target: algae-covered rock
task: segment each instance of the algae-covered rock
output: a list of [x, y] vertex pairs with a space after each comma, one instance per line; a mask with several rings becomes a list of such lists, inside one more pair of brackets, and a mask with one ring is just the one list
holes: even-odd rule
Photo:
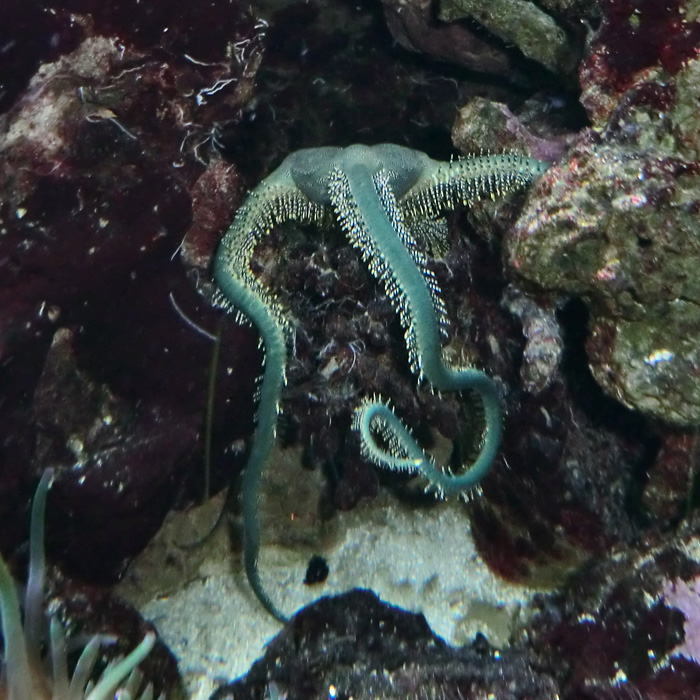
[[[576, 138], [570, 131], [547, 123], [542, 117], [548, 107], [536, 99], [530, 100], [517, 115], [506, 104], [481, 97], [476, 97], [458, 111], [452, 131], [452, 139], [455, 146], [463, 153], [516, 151], [525, 152], [534, 157], [544, 161], [553, 162], [560, 160]], [[525, 111], [530, 107], [535, 118], [530, 122]]]
[[570, 74], [574, 69], [578, 59], [577, 52], [573, 46], [567, 33], [553, 18], [534, 3], [521, 0], [491, 0], [487, 4], [481, 0], [441, 0], [439, 7], [439, 19], [449, 22], [464, 18], [468, 18], [477, 22], [490, 32], [508, 44], [516, 45], [525, 56], [540, 63], [554, 73]]
[[677, 425], [700, 424], [700, 358], [697, 351], [700, 328], [700, 218], [700, 180], [695, 162], [660, 150], [641, 151], [616, 144], [581, 143], [570, 152], [568, 161], [551, 169], [541, 187], [542, 198], [525, 212], [508, 241], [508, 257], [515, 273], [540, 287], [584, 297], [592, 313], [589, 357], [593, 374], [606, 391], [629, 406]]
[[[700, 96], [700, 22], [689, 14], [692, 2], [680, 2], [657, 12], [644, 2], [638, 12], [609, 12], [592, 42], [581, 73], [583, 103], [595, 128], [583, 132], [565, 160], [549, 170], [532, 194], [522, 216], [506, 242], [507, 257], [516, 276], [528, 286], [583, 298], [591, 311], [588, 351], [592, 373], [605, 391], [632, 408], [677, 426], [700, 425], [700, 216], [700, 170], [697, 159], [700, 148], [700, 122], [697, 107]], [[635, 53], [637, 44], [623, 44], [625, 37], [646, 40], [646, 54]], [[668, 26], [670, 34], [660, 39], [656, 32], [659, 25]]]

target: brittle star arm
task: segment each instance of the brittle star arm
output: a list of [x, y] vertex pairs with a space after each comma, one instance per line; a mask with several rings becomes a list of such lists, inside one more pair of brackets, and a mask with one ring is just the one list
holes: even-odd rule
[[[420, 176], [398, 203], [389, 184], [390, 174], [381, 169], [372, 177], [361, 177], [348, 166], [331, 177], [331, 189], [333, 204], [353, 244], [361, 250], [375, 276], [381, 281], [399, 313], [413, 371], [439, 391], [475, 390], [483, 403], [485, 427], [479, 454], [475, 462], [458, 475], [438, 469], [432, 459], [426, 455], [387, 404], [379, 397], [364, 400], [354, 413], [353, 427], [361, 434], [363, 455], [378, 466], [403, 471], [418, 471], [428, 480], [430, 488], [440, 495], [467, 492], [480, 482], [493, 463], [500, 441], [502, 417], [500, 397], [495, 382], [479, 370], [472, 368], [451, 368], [444, 363], [440, 339], [446, 320], [446, 312], [437, 283], [413, 237], [404, 225], [404, 211], [413, 218], [437, 216], [460, 201], [467, 205], [484, 194], [500, 194], [529, 181], [547, 168], [545, 163], [513, 153], [497, 156], [487, 156], [449, 163], [440, 163], [423, 157]], [[374, 436], [379, 432], [386, 446], [380, 446]], [[355, 163], [355, 171], [363, 166]]]
[[313, 203], [299, 191], [289, 179], [285, 171], [281, 168], [252, 191], [223, 239], [214, 263], [214, 277], [220, 291], [216, 301], [219, 305], [233, 309], [237, 315], [237, 320], [252, 323], [260, 334], [260, 344], [263, 350], [263, 369], [257, 386], [257, 420], [249, 455], [242, 479], [242, 505], [244, 525], [244, 564], [247, 577], [255, 594], [268, 612], [282, 623], [287, 619], [274, 605], [260, 582], [257, 562], [260, 546], [260, 530], [258, 518], [258, 501], [261, 472], [274, 445], [279, 408], [287, 361], [286, 346], [288, 327], [279, 302], [251, 272], [251, 259], [256, 245], [276, 225], [288, 220], [310, 223], [320, 223], [324, 213], [323, 207]]

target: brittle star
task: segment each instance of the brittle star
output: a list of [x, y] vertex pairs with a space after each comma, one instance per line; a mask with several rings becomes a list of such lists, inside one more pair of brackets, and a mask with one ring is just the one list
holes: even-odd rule
[[426, 154], [398, 145], [382, 144], [373, 146], [355, 145], [345, 148], [327, 147], [301, 150], [288, 156], [283, 163], [251, 192], [222, 241], [214, 262], [214, 278], [219, 288], [216, 303], [235, 310], [238, 320], [251, 322], [257, 329], [264, 352], [263, 369], [259, 382], [257, 423], [243, 476], [244, 562], [248, 582], [265, 609], [282, 622], [286, 621], [261, 584], [257, 564], [260, 542], [257, 506], [260, 475], [274, 443], [282, 389], [286, 381], [287, 347], [292, 331], [281, 304], [250, 269], [255, 246], [275, 226], [287, 220], [320, 225], [332, 214], [385, 290], [399, 316], [404, 332], [411, 370], [436, 391], [475, 391], [483, 403], [485, 423], [479, 455], [473, 464], [456, 475], [437, 468], [380, 396], [363, 401], [354, 414], [353, 427], [360, 432], [363, 454], [380, 467], [421, 472], [438, 495], [468, 492], [488, 471], [499, 447], [501, 428], [500, 396], [494, 381], [478, 369], [448, 367], [443, 360], [441, 338], [447, 324], [447, 315], [437, 282], [415, 237], [421, 237], [420, 224], [434, 222], [448, 209], [472, 202], [484, 194], [494, 196], [524, 185], [544, 171], [548, 164], [514, 153], [467, 158], [447, 163], [432, 160]]

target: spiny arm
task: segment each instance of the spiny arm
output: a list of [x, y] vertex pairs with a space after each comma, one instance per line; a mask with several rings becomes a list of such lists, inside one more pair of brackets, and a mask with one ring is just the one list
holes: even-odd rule
[[[431, 488], [440, 495], [464, 493], [475, 487], [488, 471], [497, 453], [502, 431], [502, 413], [500, 397], [495, 381], [476, 368], [455, 368], [445, 365], [436, 329], [444, 325], [445, 313], [437, 285], [417, 259], [416, 263], [433, 295], [433, 314], [426, 303], [420, 304], [405, 292], [400, 308], [412, 367], [436, 389], [450, 391], [475, 390], [480, 397], [484, 411], [485, 426], [479, 453], [475, 462], [458, 475], [438, 469], [431, 457], [426, 455], [389, 406], [378, 397], [365, 400], [355, 411], [353, 427], [361, 434], [363, 455], [378, 466], [398, 471], [417, 471], [427, 479]], [[394, 213], [396, 233], [404, 230], [402, 216], [415, 220], [433, 219], [459, 203], [466, 205], [485, 195], [496, 196], [524, 185], [546, 170], [549, 164], [518, 154], [508, 154], [470, 158], [444, 164], [425, 158], [420, 176], [399, 202], [400, 211]], [[384, 208], [391, 212], [393, 204], [390, 197]], [[415, 249], [414, 241], [410, 238], [408, 249]], [[383, 445], [377, 443], [377, 436], [381, 437]]]
[[246, 575], [255, 594], [265, 608], [278, 620], [283, 622], [287, 619], [274, 605], [262, 586], [257, 566], [260, 543], [260, 531], [257, 512], [260, 475], [274, 444], [282, 388], [285, 382], [287, 325], [281, 306], [273, 294], [262, 285], [252, 272], [250, 265], [255, 246], [276, 224], [289, 220], [318, 223], [323, 219], [324, 208], [313, 203], [296, 189], [285, 176], [279, 177], [279, 170], [253, 190], [233, 221], [218, 250], [214, 266], [214, 277], [220, 291], [218, 303], [235, 311], [237, 318], [253, 324], [260, 334], [260, 342], [263, 349], [263, 372], [259, 381], [257, 397], [257, 422], [247, 463], [243, 475], [242, 493], [244, 525], [244, 559]]
[[451, 209], [459, 204], [468, 205], [485, 196], [494, 198], [515, 190], [529, 183], [544, 172], [550, 164], [518, 153], [505, 153], [501, 154], [462, 158], [448, 163], [430, 160], [426, 164], [417, 182], [399, 201], [405, 216], [412, 219], [421, 217], [436, 218], [446, 209]]

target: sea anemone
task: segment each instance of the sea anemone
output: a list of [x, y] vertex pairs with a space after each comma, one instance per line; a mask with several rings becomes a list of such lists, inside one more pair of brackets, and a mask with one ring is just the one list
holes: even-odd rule
[[[32, 506], [30, 532], [29, 574], [24, 603], [24, 624], [22, 618], [17, 588], [4, 559], [0, 555], [0, 611], [4, 644], [4, 657], [0, 662], [0, 700], [108, 700], [118, 691], [120, 700], [132, 700], [138, 692], [143, 677], [136, 667], [149, 654], [155, 643], [155, 634], [147, 633], [141, 643], [125, 658], [110, 663], [95, 683], [91, 678], [101, 645], [111, 640], [103, 635], [92, 637], [82, 652], [70, 678], [68, 669], [66, 639], [61, 623], [53, 616], [51, 620], [48, 644], [50, 663], [45, 665], [41, 652], [44, 623], [43, 601], [45, 570], [44, 529], [46, 497], [53, 475], [52, 470], [46, 470], [40, 480]], [[153, 690], [149, 684], [138, 700], [152, 700]]]

